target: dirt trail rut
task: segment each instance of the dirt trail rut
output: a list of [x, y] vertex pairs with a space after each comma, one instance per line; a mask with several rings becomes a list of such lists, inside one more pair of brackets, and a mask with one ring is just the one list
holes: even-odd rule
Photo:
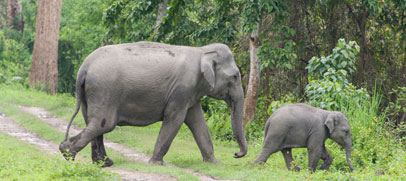
[[[6, 117], [6, 115], [0, 112], [0, 131], [5, 133], [18, 139], [29, 143], [37, 147], [41, 150], [50, 155], [61, 155], [58, 150], [58, 145], [39, 136], [35, 133], [29, 131], [10, 118]], [[136, 171], [133, 171], [120, 168], [112, 167], [107, 169], [111, 171], [118, 174], [122, 180], [141, 180], [145, 181], [154, 180], [177, 180], [167, 175], [154, 174]], [[80, 160], [85, 160], [79, 154]], [[59, 158], [64, 159], [62, 156]]]
[[[45, 109], [37, 107], [30, 107], [18, 106], [21, 110], [27, 113], [33, 114], [58, 131], [66, 133], [66, 129], [69, 122], [49, 113]], [[141, 161], [147, 163], [150, 158], [150, 156], [139, 152], [133, 149], [128, 147], [121, 144], [110, 141], [105, 138], [104, 140], [105, 146], [113, 150], [122, 154], [127, 157], [131, 160], [137, 161]], [[212, 176], [208, 176], [200, 173], [194, 170], [187, 168], [183, 168], [167, 163], [166, 164], [167, 166], [179, 168], [184, 170], [192, 174], [200, 179], [200, 180], [204, 181], [223, 180]], [[77, 126], [72, 125], [69, 132], [69, 136], [73, 136], [79, 134], [83, 129]]]

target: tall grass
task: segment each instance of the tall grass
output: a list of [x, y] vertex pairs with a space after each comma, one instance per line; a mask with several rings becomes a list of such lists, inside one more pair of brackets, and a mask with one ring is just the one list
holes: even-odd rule
[[[373, 168], [376, 175], [391, 173], [392, 174], [405, 174], [400, 171], [406, 169], [406, 158], [404, 157], [405, 151], [404, 145], [398, 140], [396, 138], [392, 132], [384, 127], [386, 116], [386, 112], [380, 110], [382, 96], [375, 90], [371, 96], [367, 94], [358, 94], [358, 96], [338, 96], [334, 98], [339, 104], [338, 110], [344, 113], [347, 117], [350, 123], [353, 147], [352, 154], [354, 167], [360, 171], [364, 171]], [[336, 169], [342, 169], [342, 166], [345, 166], [345, 158], [340, 153], [338, 159], [343, 164], [335, 164]], [[333, 148], [333, 152], [337, 152], [337, 150]]]
[[361, 129], [368, 129], [372, 128], [376, 131], [381, 132], [383, 127], [383, 123], [386, 116], [385, 112], [381, 112], [379, 108], [380, 108], [382, 97], [375, 90], [371, 96], [367, 94], [359, 95], [359, 97], [341, 96], [337, 97], [340, 106], [338, 111], [343, 112], [348, 118], [352, 128], [352, 135], [358, 135]]

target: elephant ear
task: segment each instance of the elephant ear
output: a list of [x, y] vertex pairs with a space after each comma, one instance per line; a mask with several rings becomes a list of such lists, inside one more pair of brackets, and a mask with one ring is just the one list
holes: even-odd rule
[[205, 52], [201, 59], [201, 71], [204, 77], [207, 81], [212, 89], [213, 87], [214, 89], [215, 81], [215, 71], [214, 73], [215, 65], [215, 60], [218, 54], [216, 51]]
[[324, 124], [326, 125], [329, 130], [330, 134], [334, 131], [336, 123], [335, 124], [335, 119], [336, 115], [334, 114], [329, 114], [326, 119]]

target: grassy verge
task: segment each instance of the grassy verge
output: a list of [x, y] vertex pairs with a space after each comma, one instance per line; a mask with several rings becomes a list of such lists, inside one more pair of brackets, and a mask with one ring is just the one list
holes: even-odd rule
[[[355, 143], [360, 143], [354, 148], [353, 155], [355, 172], [350, 173], [346, 171], [348, 167], [345, 161], [345, 155], [338, 145], [329, 140], [326, 145], [334, 159], [333, 164], [329, 171], [318, 171], [313, 174], [307, 173], [307, 153], [305, 149], [294, 149], [295, 162], [304, 170], [300, 172], [295, 172], [287, 171], [284, 161], [280, 153], [276, 153], [271, 156], [265, 166], [257, 166], [251, 164], [261, 149], [262, 140], [251, 140], [249, 143], [249, 151], [247, 156], [239, 159], [235, 159], [231, 156], [239, 149], [235, 142], [225, 142], [214, 140], [215, 155], [222, 164], [217, 164], [203, 163], [200, 152], [189, 130], [184, 125], [173, 142], [169, 151], [164, 160], [179, 166], [184, 167], [192, 168], [206, 174], [213, 175], [222, 178], [248, 180], [290, 179], [294, 180], [313, 179], [398, 179], [406, 177], [405, 158], [405, 150], [400, 146], [392, 147], [397, 144], [388, 137], [379, 137], [373, 142], [369, 143], [372, 132], [365, 129], [360, 129], [358, 135], [363, 135], [358, 138], [353, 138]], [[43, 107], [54, 114], [65, 119], [69, 119], [75, 107], [75, 98], [69, 95], [62, 95], [50, 96], [40, 92], [7, 87], [5, 88], [0, 88], [0, 102], [10, 104], [19, 104], [27, 106], [36, 106]], [[144, 153], [151, 154], [160, 128], [160, 123], [145, 127], [119, 127], [105, 136], [111, 140], [126, 145]], [[112, 157], [118, 165], [129, 168], [139, 169], [137, 165], [131, 163], [117, 162], [117, 158]], [[375, 162], [385, 162], [382, 164], [369, 164], [373, 162], [364, 156], [366, 151], [371, 152], [371, 155], [376, 154], [375, 158]], [[84, 121], [81, 115], [75, 119], [74, 124], [84, 126]], [[146, 170], [155, 171], [155, 166], [141, 166]], [[81, 151], [81, 155], [90, 155], [89, 151]], [[111, 150], [107, 150], [109, 155], [115, 154]], [[60, 141], [64, 138], [61, 136], [55, 141]], [[384, 149], [376, 151], [366, 149]], [[388, 155], [392, 155], [392, 157], [382, 158]], [[393, 161], [387, 163], [388, 158]], [[362, 131], [365, 131], [364, 136]], [[377, 169], [382, 170], [377, 172]]]
[[[64, 134], [57, 131], [34, 116], [20, 111], [17, 106], [9, 103], [4, 102], [0, 102], [0, 111], [4, 113], [15, 120], [21, 125], [30, 131], [35, 132], [40, 136], [46, 139], [54, 142], [59, 144], [64, 138]], [[134, 162], [128, 161], [125, 157], [118, 153], [110, 149], [107, 149], [110, 158], [112, 158], [115, 162], [115, 166], [121, 168], [126, 168], [131, 170], [148, 172], [153, 173], [166, 174], [178, 179], [179, 180], [196, 180], [198, 179], [189, 173], [179, 169], [161, 166], [147, 164], [140, 162]], [[90, 144], [79, 153], [88, 160], [91, 160], [90, 154], [91, 154], [90, 148]], [[92, 165], [90, 161], [85, 165]], [[74, 166], [77, 164], [73, 164]]]
[[74, 178], [80, 180], [117, 180], [117, 175], [108, 172], [93, 164], [67, 162], [55, 157], [49, 157], [33, 146], [16, 139], [13, 137], [0, 133], [0, 177], [3, 180], [33, 180], [35, 177], [35, 180], [66, 180]]

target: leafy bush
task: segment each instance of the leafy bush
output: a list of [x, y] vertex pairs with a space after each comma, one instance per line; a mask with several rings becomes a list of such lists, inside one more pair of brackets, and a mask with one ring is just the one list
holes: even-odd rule
[[28, 49], [26, 48], [24, 44], [20, 43], [17, 41], [12, 39], [8, 39], [0, 29], [0, 83], [8, 83], [6, 84], [15, 83], [19, 83], [24, 85], [28, 85], [28, 80], [30, 65], [31, 56]]
[[402, 138], [406, 137], [406, 87], [399, 87], [397, 88], [392, 90], [389, 94], [393, 97], [393, 101], [391, 101], [386, 109], [386, 111], [388, 115], [388, 121], [389, 119], [388, 125], [391, 128], [395, 128], [395, 134], [401, 137]]
[[223, 141], [228, 140], [228, 141], [233, 139], [233, 134], [231, 124], [230, 111], [228, 105], [223, 101], [212, 99], [208, 97], [204, 97], [203, 99], [202, 97], [202, 107], [205, 112], [207, 121], [207, 124], [211, 135], [213, 135], [215, 139], [218, 139]]
[[336, 47], [334, 48], [331, 55], [319, 58], [313, 57], [309, 62], [309, 64], [306, 68], [309, 74], [309, 84], [306, 86], [305, 91], [310, 101], [309, 103], [318, 107], [336, 109], [340, 107], [340, 100], [345, 99], [351, 100], [353, 101], [360, 97], [369, 96], [365, 89], [356, 89], [355, 86], [349, 83], [348, 76], [355, 71], [355, 56], [359, 51], [359, 46], [353, 41], [346, 43], [344, 39], [339, 39]]

